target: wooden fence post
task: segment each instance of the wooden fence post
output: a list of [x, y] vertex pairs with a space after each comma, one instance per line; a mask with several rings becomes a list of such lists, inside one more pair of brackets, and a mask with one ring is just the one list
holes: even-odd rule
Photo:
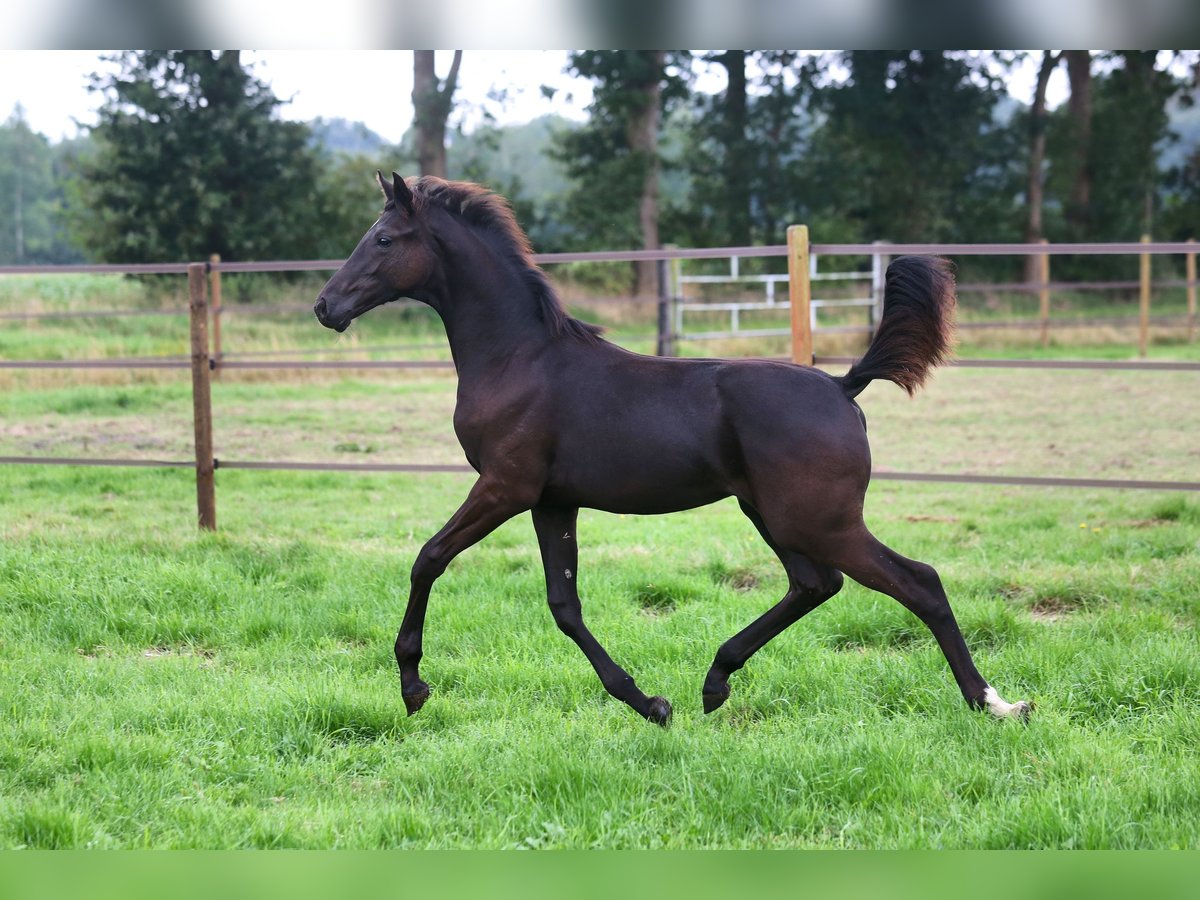
[[792, 359], [794, 363], [810, 366], [814, 364], [811, 312], [811, 291], [809, 237], [807, 225], [791, 225], [787, 230], [789, 288], [792, 343]]
[[672, 338], [671, 331], [672, 324], [671, 307], [671, 288], [669, 276], [669, 261], [661, 258], [657, 263], [658, 285], [656, 354], [661, 357], [673, 356]]
[[[1189, 343], [1195, 340], [1197, 320], [1197, 287], [1196, 252], [1190, 252], [1185, 255], [1186, 264], [1185, 275], [1187, 283], [1186, 289], [1188, 322], [1187, 331], [1187, 339]], [[1187, 243], [1196, 244], [1195, 239], [1189, 239]]]
[[[1147, 354], [1149, 339], [1149, 324], [1151, 293], [1151, 259], [1149, 253], [1141, 253], [1140, 258], [1140, 309], [1139, 332], [1139, 356], [1144, 358]], [[1151, 239], [1149, 235], [1142, 235], [1141, 243], [1149, 243]]]
[[[671, 333], [674, 323], [673, 309], [674, 297], [673, 263], [677, 263], [679, 259], [659, 259], [659, 314], [658, 339], [655, 343], [654, 352], [660, 356], [674, 356], [674, 337]], [[674, 250], [677, 245], [665, 244], [663, 250]]]
[[200, 529], [216, 530], [215, 492], [210, 374], [207, 321], [208, 313], [206, 290], [205, 263], [192, 263], [188, 267], [191, 355], [192, 372], [198, 518]]
[[[1041, 347], [1048, 347], [1049, 337], [1050, 297], [1049, 286], [1050, 258], [1048, 253], [1041, 253], [1038, 260], [1039, 286], [1039, 307], [1041, 322]], [[1041, 238], [1040, 243], [1044, 245], [1048, 244], [1047, 238]]]
[[214, 364], [213, 373], [214, 378], [220, 378], [220, 365], [223, 359], [221, 321], [222, 294], [220, 264], [220, 254], [211, 254], [209, 262], [209, 286], [212, 326], [212, 359]]

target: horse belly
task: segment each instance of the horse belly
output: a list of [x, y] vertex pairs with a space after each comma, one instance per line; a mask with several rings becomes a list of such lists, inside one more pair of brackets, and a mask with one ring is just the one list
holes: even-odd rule
[[628, 514], [657, 514], [693, 508], [720, 500], [731, 493], [730, 478], [720, 461], [711, 451], [705, 452], [693, 435], [660, 436], [646, 433], [624, 436], [607, 433], [558, 448], [542, 501], [559, 505], [578, 506]]

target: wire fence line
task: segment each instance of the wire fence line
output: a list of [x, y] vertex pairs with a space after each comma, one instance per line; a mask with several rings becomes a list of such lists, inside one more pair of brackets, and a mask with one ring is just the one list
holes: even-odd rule
[[[891, 256], [905, 254], [965, 256], [996, 255], [1184, 255], [1198, 252], [1196, 242], [1169, 242], [1058, 243], [1054, 244], [1028, 243], [811, 243], [811, 251], [822, 255], [861, 256]], [[666, 248], [651, 250], [570, 252], [533, 254], [538, 265], [580, 262], [626, 262], [659, 260], [782, 257], [788, 254], [787, 244], [714, 248]], [[190, 262], [131, 264], [0, 265], [0, 274], [187, 274]], [[207, 271], [238, 273], [267, 272], [330, 271], [342, 267], [344, 259], [317, 260], [221, 262], [203, 262]]]
[[[961, 283], [956, 286], [957, 293], [1036, 293], [1045, 289], [1060, 292], [1069, 291], [1136, 290], [1140, 283], [1133, 281], [1107, 282], [1050, 282], [1045, 285], [1034, 282]], [[25, 321], [84, 318], [147, 317], [182, 317], [188, 315], [187, 307], [140, 309], [61, 310], [27, 312], [0, 312], [0, 320]], [[227, 316], [307, 315], [312, 313], [312, 304], [265, 304], [243, 302], [221, 306], [213, 311], [215, 315]], [[600, 296], [581, 298], [571, 303], [586, 307], [611, 305], [634, 306], [653, 306], [658, 298], [630, 295], [626, 296]], [[1167, 279], [1151, 282], [1152, 289], [1198, 287], [1200, 280]], [[393, 307], [422, 308], [418, 301], [398, 300], [391, 303]], [[1056, 325], [1070, 325], [1073, 319], [1056, 319]], [[977, 323], [959, 322], [959, 327], [978, 327]], [[778, 308], [786, 311], [787, 303], [779, 303]], [[869, 274], [864, 274], [860, 280], [869, 281]], [[1014, 326], [1020, 324], [1020, 320], [1013, 320]]]
[[[1200, 362], [1174, 361], [1072, 360], [1043, 359], [961, 358], [948, 361], [945, 366], [956, 368], [1099, 370], [1154, 372], [1171, 371], [1200, 372]], [[454, 363], [449, 360], [218, 360], [210, 358], [207, 365], [211, 371], [219, 368], [251, 370], [326, 369], [454, 369]], [[189, 356], [121, 359], [49, 360], [0, 360], [0, 369], [190, 369], [192, 364]], [[858, 359], [853, 356], [815, 355], [812, 362], [817, 365], [850, 365]], [[774, 356], [770, 357], [744, 357], [784, 361], [791, 357]]]
[[[308, 304], [220, 305], [219, 273], [320, 271], [340, 268], [342, 260], [227, 262], [214, 260], [207, 263], [79, 266], [0, 266], [0, 274], [81, 273], [118, 274], [188, 274], [189, 297], [188, 309], [124, 310], [80, 310], [0, 314], [6, 320], [119, 316], [190, 316], [191, 355], [73, 360], [0, 360], [2, 369], [191, 369], [197, 444], [195, 461], [61, 457], [0, 456], [1, 464], [188, 468], [196, 470], [200, 526], [215, 529], [214, 471], [221, 469], [363, 472], [469, 473], [474, 470], [463, 464], [302, 462], [298, 461], [220, 461], [212, 451], [212, 417], [209, 378], [212, 369], [342, 370], [453, 369], [449, 360], [318, 360], [266, 358], [291, 354], [383, 352], [384, 348], [365, 347], [224, 353], [219, 349], [219, 324], [222, 316], [310, 313]], [[807, 294], [809, 254], [884, 257], [913, 253], [972, 256], [989, 255], [1137, 255], [1142, 259], [1141, 279], [1136, 282], [1050, 282], [1044, 273], [1041, 281], [959, 286], [961, 291], [1039, 292], [1043, 298], [1043, 321], [1034, 324], [1009, 321], [959, 323], [964, 328], [1046, 327], [1046, 295], [1049, 290], [1141, 289], [1143, 301], [1140, 323], [1144, 335], [1150, 321], [1171, 322], [1179, 317], [1150, 317], [1146, 298], [1152, 286], [1148, 260], [1152, 255], [1183, 254], [1188, 258], [1188, 279], [1159, 280], [1158, 287], [1188, 287], [1190, 324], [1194, 325], [1195, 243], [1026, 244], [807, 244], [807, 230], [802, 227], [804, 250], [799, 256], [790, 229], [789, 244], [780, 246], [545, 254], [534, 256], [539, 264], [653, 260], [664, 261], [742, 257], [788, 257], [789, 304], [783, 305], [792, 318], [793, 360], [820, 365], [848, 365], [854, 357], [813, 355], [811, 333], [871, 330], [858, 325], [809, 328], [806, 349], [797, 351], [798, 321], [810, 322], [811, 294]], [[1200, 491], [1200, 482], [904, 472], [876, 471], [879, 480], [1055, 487]], [[1200, 363], [1159, 361], [962, 359], [953, 364], [966, 368], [1156, 371], [1200, 371]], [[658, 303], [660, 332], [671, 317], [663, 315], [664, 296], [656, 298], [598, 298], [593, 302]], [[1055, 327], [1094, 324], [1101, 317], [1056, 320]], [[438, 349], [441, 343], [394, 346], [387, 350]], [[208, 321], [211, 317], [217, 347], [210, 352]], [[213, 303], [208, 302], [208, 280], [213, 281]]]
[[[936, 473], [900, 472], [883, 469], [872, 472], [872, 480], [1015, 486], [1150, 490], [1200, 492], [1200, 482], [1186, 481], [1077, 478], [1076, 477], [983, 475], [967, 473]], [[262, 470], [318, 472], [475, 474], [476, 470], [467, 464], [437, 463], [342, 463], [319, 461], [248, 461], [226, 460], [214, 457], [213, 470]], [[196, 462], [189, 460], [170, 460], [111, 458], [0, 456], [0, 464], [62, 465], [73, 466], [165, 468], [194, 468]]]

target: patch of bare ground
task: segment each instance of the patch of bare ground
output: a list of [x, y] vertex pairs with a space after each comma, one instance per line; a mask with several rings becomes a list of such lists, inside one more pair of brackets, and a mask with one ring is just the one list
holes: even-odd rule
[[1038, 598], [1029, 607], [1030, 616], [1035, 620], [1048, 623], [1058, 622], [1064, 619], [1080, 607], [1061, 598], [1052, 596]]
[[1027, 586], [1009, 583], [1003, 586], [998, 591], [1001, 597], [1008, 601], [1024, 606], [1031, 618], [1038, 622], [1049, 623], [1060, 622], [1085, 607], [1085, 598], [1060, 592], [1054, 593], [1038, 594], [1036, 590]]

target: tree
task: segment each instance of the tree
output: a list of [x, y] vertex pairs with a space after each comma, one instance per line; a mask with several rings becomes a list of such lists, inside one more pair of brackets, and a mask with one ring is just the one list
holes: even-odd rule
[[[1061, 58], [1060, 54], [1045, 49], [1039, 68], [1033, 100], [1029, 115], [1029, 153], [1026, 198], [1027, 216], [1025, 239], [1031, 244], [1043, 238], [1043, 217], [1044, 171], [1046, 144], [1046, 94], [1050, 78]], [[1027, 256], [1027, 282], [1037, 280], [1040, 263], [1037, 257]]]
[[33, 132], [26, 120], [23, 108], [18, 104], [9, 119], [0, 125], [0, 262], [15, 264], [69, 262], [78, 260], [78, 254], [66, 244], [62, 226], [62, 176], [56, 160], [55, 149], [43, 135]]
[[1004, 87], [983, 58], [959, 52], [919, 51], [852, 51], [837, 60], [849, 75], [840, 81], [816, 82], [812, 108], [819, 123], [802, 163], [802, 191], [810, 223], [829, 222], [829, 230], [843, 238], [902, 241], [995, 240], [1019, 235], [1017, 198], [1021, 174], [1014, 161], [1021, 159], [1016, 135], [996, 113]]
[[1165, 176], [1158, 169], [1159, 150], [1170, 138], [1167, 104], [1183, 85], [1164, 68], [1156, 68], [1156, 51], [1122, 51], [1110, 60], [1119, 65], [1095, 83], [1093, 91], [1093, 113], [1094, 133], [1105, 137], [1095, 142], [1090, 155], [1094, 179], [1090, 192], [1090, 215], [1088, 237], [1095, 240], [1132, 240], [1144, 233], [1153, 233], [1159, 193]]
[[278, 119], [279, 100], [241, 64], [238, 51], [144, 51], [117, 54], [118, 73], [93, 76], [92, 89], [104, 95], [97, 126], [93, 130], [94, 152], [79, 161], [78, 197], [88, 214], [73, 216], [79, 238], [95, 257], [113, 262], [204, 259], [214, 252], [226, 259], [302, 258], [314, 254], [320, 229], [313, 200], [318, 164], [307, 125]]
[[324, 159], [314, 184], [313, 209], [322, 226], [317, 233], [313, 256], [322, 259], [344, 259], [351, 253], [362, 234], [374, 219], [379, 217], [384, 201], [374, 174], [379, 167], [378, 157], [359, 154], [337, 153]]
[[743, 245], [781, 242], [800, 193], [793, 166], [803, 154], [812, 121], [802, 102], [799, 55], [788, 51], [723, 51], [703, 57], [703, 62], [725, 69], [726, 89], [714, 95], [698, 93], [693, 97], [687, 129], [687, 149], [678, 164], [690, 181], [686, 208], [671, 215], [682, 232], [676, 238], [699, 245]]
[[[1155, 231], [1160, 212], [1170, 206], [1172, 222], [1179, 213], [1178, 171], [1173, 178], [1162, 158], [1173, 141], [1169, 105], [1174, 98], [1187, 102], [1183, 81], [1167, 65], [1157, 66], [1157, 51], [1106, 52], [1093, 56], [1084, 51], [1065, 51], [1068, 61], [1075, 60], [1071, 98], [1065, 107], [1049, 114], [1047, 135], [1046, 232], [1057, 241], [1128, 241]], [[1056, 272], [1088, 280], [1129, 277], [1129, 261], [1120, 257], [1067, 258], [1056, 264]]]
[[1067, 169], [1071, 174], [1071, 187], [1065, 206], [1065, 215], [1073, 240], [1082, 240], [1089, 230], [1090, 202], [1092, 179], [1092, 92], [1091, 53], [1086, 50], [1066, 50], [1065, 55], [1070, 86], [1070, 97], [1068, 103], [1069, 125], [1069, 154], [1066, 159]]
[[[663, 113], [686, 94], [684, 82], [674, 64], [683, 57], [661, 51], [590, 51], [571, 54], [569, 68], [574, 74], [591, 79], [594, 85], [589, 121], [584, 127], [560, 134], [554, 154], [564, 165], [573, 184], [566, 200], [564, 214], [578, 234], [587, 234], [590, 243], [603, 242], [610, 246], [659, 248], [659, 184], [661, 165], [659, 134]], [[634, 264], [634, 292], [640, 295], [653, 293], [657, 282], [656, 262]]]
[[724, 189], [730, 198], [727, 232], [731, 245], [745, 246], [751, 243], [752, 162], [748, 138], [748, 104], [746, 66], [747, 59], [745, 50], [726, 50], [714, 59], [727, 71], [727, 86], [720, 103], [722, 114], [716, 134], [724, 149]]
[[412, 95], [414, 110], [413, 126], [420, 174], [447, 178], [445, 134], [447, 122], [452, 108], [462, 54], [461, 50], [455, 50], [449, 73], [445, 79], [439, 80], [435, 68], [435, 50], [415, 50], [414, 55], [414, 85]]
[[1181, 136], [1175, 157], [1167, 167], [1162, 211], [1154, 235], [1162, 240], [1186, 240], [1200, 238], [1200, 103], [1200, 51], [1187, 51], [1177, 57], [1189, 68], [1188, 80], [1172, 105], [1172, 131]]

